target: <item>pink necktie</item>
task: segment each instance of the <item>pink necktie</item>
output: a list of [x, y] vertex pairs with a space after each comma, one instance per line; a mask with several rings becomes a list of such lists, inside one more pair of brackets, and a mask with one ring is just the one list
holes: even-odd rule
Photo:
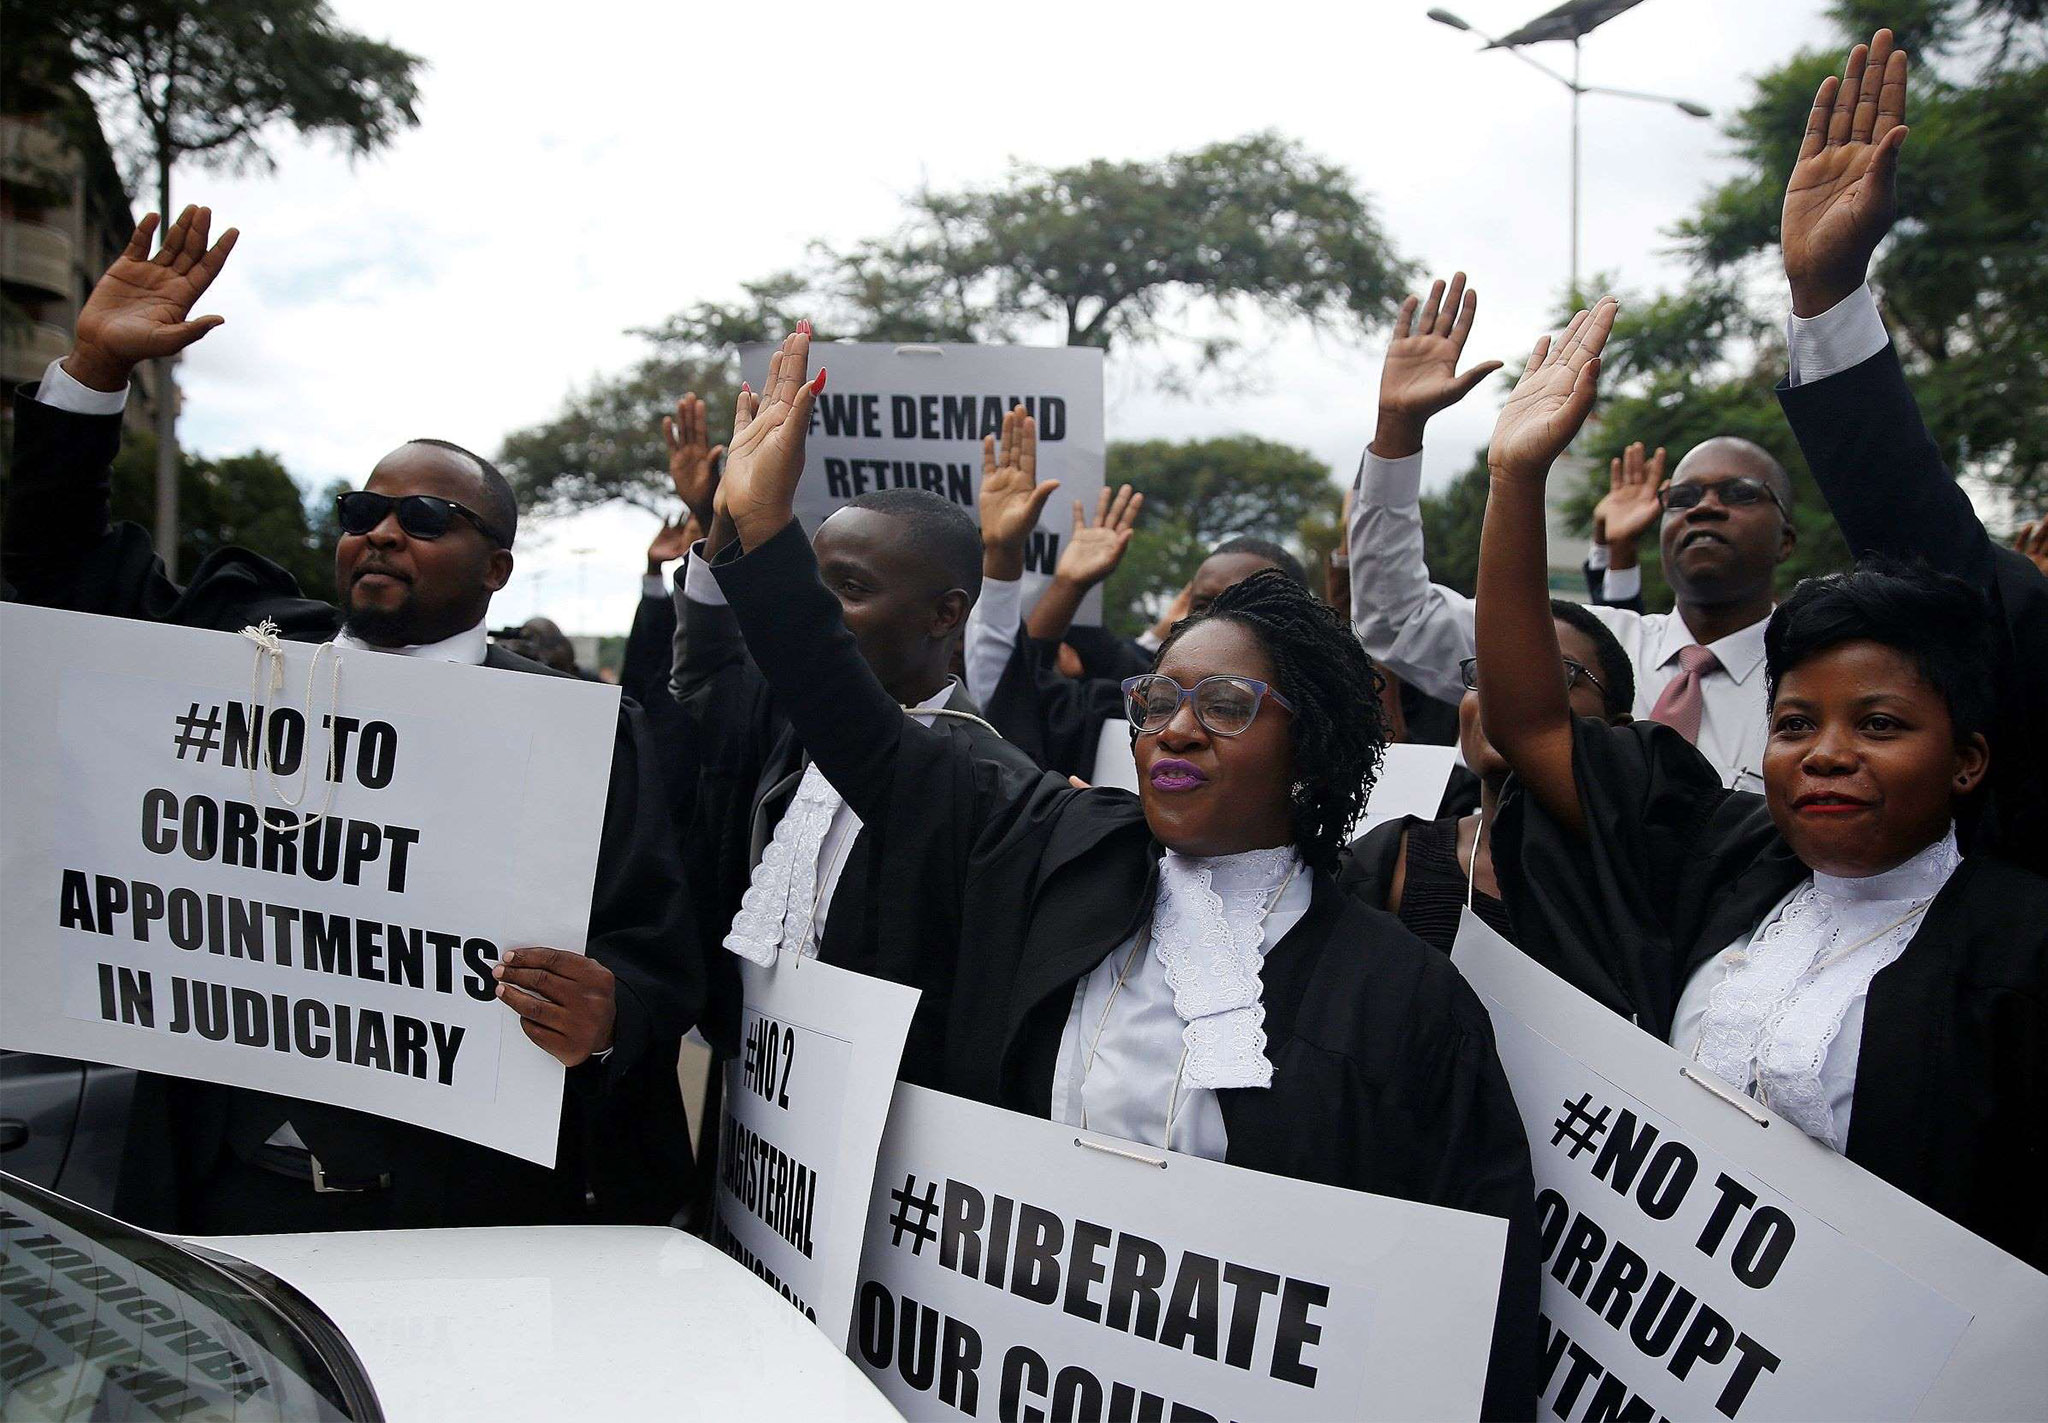
[[1688, 644], [1676, 653], [1682, 671], [1663, 690], [1650, 712], [1650, 719], [1672, 726], [1691, 743], [1697, 742], [1703, 711], [1702, 677], [1719, 666], [1717, 655], [1705, 646]]

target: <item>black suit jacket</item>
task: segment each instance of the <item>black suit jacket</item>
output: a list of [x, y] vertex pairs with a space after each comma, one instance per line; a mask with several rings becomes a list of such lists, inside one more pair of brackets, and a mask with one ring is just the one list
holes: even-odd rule
[[[1049, 1113], [1054, 1061], [1077, 984], [1136, 931], [1156, 892], [1160, 854], [1135, 796], [1112, 789], [1076, 791], [1058, 774], [979, 755], [957, 737], [905, 718], [862, 661], [795, 523], [749, 555], [720, 562], [718, 575], [767, 683], [784, 693], [799, 738], [881, 844], [896, 887], [886, 901], [892, 925], [921, 944], [909, 978], [943, 1009], [935, 1055], [923, 1080], [936, 1089], [1042, 1117]], [[1316, 1182], [1502, 1216], [1510, 1220], [1509, 1248], [1486, 1397], [1486, 1416], [1531, 1418], [1535, 1405], [1537, 1264], [1529, 1151], [1482, 1006], [1451, 965], [1385, 914], [1366, 907], [1318, 874], [1308, 914], [1266, 954], [1263, 976], [1271, 1088], [1219, 1091], [1231, 1164]]]
[[[144, 1077], [120, 1200], [125, 1214], [142, 1223], [175, 1230], [225, 1152], [252, 1146], [286, 1118], [336, 1175], [392, 1174], [395, 1224], [425, 1226], [602, 1219], [666, 1223], [689, 1191], [692, 1168], [675, 1064], [681, 1035], [696, 1022], [705, 996], [704, 967], [685, 902], [666, 797], [639, 708], [621, 701], [586, 950], [615, 974], [617, 1006], [614, 1051], [604, 1063], [588, 1062], [569, 1072], [557, 1166], [553, 1172], [464, 1141], [355, 1112], [200, 1083]], [[15, 401], [15, 455], [6, 506], [0, 567], [19, 601], [229, 632], [270, 617], [294, 640], [326, 640], [341, 626], [337, 608], [305, 596], [283, 568], [246, 550], [228, 547], [208, 557], [182, 588], [169, 578], [144, 529], [110, 522], [110, 466], [120, 442], [120, 416], [83, 416], [41, 404], [26, 389]], [[493, 647], [484, 665], [536, 675], [566, 675]]]
[[1993, 752], [1987, 794], [1970, 845], [2048, 875], [2048, 750], [2039, 733], [2048, 705], [2048, 582], [2024, 555], [1994, 544], [1943, 460], [1923, 421], [1894, 349], [1889, 346], [1859, 365], [1819, 381], [1777, 387], [1781, 405], [1853, 554], [1916, 558], [1975, 583], [1992, 602], [1998, 622], [1997, 714], [1990, 738]]
[[[690, 600], [678, 587], [674, 690], [688, 712], [700, 768], [684, 845], [687, 874], [704, 941], [712, 947], [718, 1011], [707, 1016], [706, 1036], [723, 1052], [735, 1050], [738, 1007], [737, 968], [721, 946], [756, 864], [786, 811], [809, 761], [790, 716], [750, 656], [731, 609]], [[836, 887], [819, 949], [821, 961], [924, 989], [907, 1038], [900, 1076], [927, 1085], [933, 1078], [946, 1001], [925, 966], [936, 948], [897, 907], [923, 897], [921, 864], [893, 852], [887, 830], [863, 819]], [[1027, 772], [1036, 770], [1028, 757], [982, 723], [973, 701], [956, 683], [945, 709], [962, 715], [937, 717], [933, 730], [974, 759]]]

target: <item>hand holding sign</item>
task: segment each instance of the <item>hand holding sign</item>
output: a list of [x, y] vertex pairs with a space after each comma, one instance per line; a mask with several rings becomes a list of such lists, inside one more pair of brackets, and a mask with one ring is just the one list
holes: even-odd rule
[[149, 241], [159, 222], [158, 214], [148, 214], [136, 227], [124, 251], [97, 283], [78, 318], [74, 347], [63, 363], [66, 373], [91, 388], [110, 391], [125, 388], [133, 368], [144, 360], [175, 355], [225, 320], [213, 315], [188, 320], [190, 311], [221, 270], [239, 235], [232, 227], [209, 249], [210, 208], [188, 206], [168, 231], [155, 258], [149, 256]]
[[493, 969], [498, 997], [519, 1014], [526, 1037], [569, 1068], [612, 1046], [616, 1013], [615, 980], [609, 968], [587, 956], [544, 947], [509, 949]]
[[1863, 284], [1871, 256], [1896, 215], [1895, 181], [1899, 153], [1908, 132], [1904, 123], [1908, 60], [1888, 29], [1879, 29], [1868, 46], [1858, 44], [1851, 50], [1843, 77], [1827, 77], [1818, 90], [1785, 195], [1781, 223], [1783, 259], [1796, 315], [1809, 318], [1824, 313]]
[[725, 507], [721, 517], [729, 518], [744, 549], [751, 551], [778, 534], [793, 520], [795, 493], [803, 472], [805, 443], [813, 404], [827, 376], [822, 368], [814, 382], [806, 379], [811, 325], [806, 319], [784, 340], [771, 360], [768, 379], [758, 397], [744, 382], [736, 405], [735, 432], [729, 448], [721, 489]]
[[994, 435], [983, 437], [983, 474], [979, 500], [979, 514], [984, 546], [984, 576], [1013, 581], [1023, 575], [1025, 543], [1036, 526], [1044, 506], [1061, 482], [1052, 479], [1040, 484], [1036, 478], [1037, 427], [1035, 419], [1020, 405], [1013, 405], [1003, 418], [1000, 448]]

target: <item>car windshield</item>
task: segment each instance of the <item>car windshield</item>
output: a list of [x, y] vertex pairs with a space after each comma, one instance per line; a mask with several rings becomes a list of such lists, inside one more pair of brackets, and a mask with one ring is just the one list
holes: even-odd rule
[[302, 1295], [247, 1263], [158, 1238], [0, 1172], [0, 1416], [10, 1420], [122, 1419], [377, 1420], [383, 1417], [361, 1366], [335, 1326]]

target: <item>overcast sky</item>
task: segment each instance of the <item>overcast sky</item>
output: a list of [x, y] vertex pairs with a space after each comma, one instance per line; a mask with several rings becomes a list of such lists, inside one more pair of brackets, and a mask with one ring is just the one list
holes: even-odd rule
[[[1153, 157], [1271, 127], [1350, 169], [1403, 254], [1443, 271], [1464, 266], [1482, 296], [1470, 357], [1513, 359], [1526, 351], [1567, 282], [1569, 93], [1514, 59], [1424, 18], [1425, 4], [1134, 7], [1103, 4], [680, 5], [591, 0], [566, 8], [333, 0], [342, 22], [425, 56], [421, 126], [366, 163], [283, 137], [272, 175], [179, 171], [173, 201], [206, 201], [243, 239], [204, 307], [228, 318], [185, 361], [185, 439], [206, 454], [273, 449], [305, 486], [365, 477], [379, 455], [408, 437], [433, 434], [494, 453], [506, 431], [547, 418], [572, 386], [631, 362], [643, 348], [624, 332], [800, 259], [811, 238], [842, 244], [896, 225], [900, 196], [926, 180], [940, 187], [996, 180], [1012, 158], [1042, 164]], [[1666, 231], [1731, 170], [1720, 128], [1658, 105], [1591, 96], [1585, 101], [1582, 265], [1639, 290], [1681, 280]], [[1298, 333], [1270, 333], [1258, 390], [1168, 400], [1113, 358], [1107, 383], [1110, 438], [1178, 438], [1245, 432], [1302, 445], [1347, 475], [1370, 434], [1379, 353]], [[1584, 81], [1683, 96], [1727, 113], [1746, 96], [1748, 77], [1827, 37], [1818, 0], [1648, 0], [1586, 40]], [[653, 521], [621, 507], [522, 530], [518, 573], [493, 605], [496, 622], [547, 613], [573, 632], [624, 631]], [[1503, 392], [1498, 377], [1432, 426], [1427, 477], [1448, 479], [1484, 440]], [[1459, 0], [1453, 7], [1479, 27], [1500, 34], [1545, 8], [1542, 0]], [[1567, 46], [1534, 51], [1557, 68], [1570, 64]]]

